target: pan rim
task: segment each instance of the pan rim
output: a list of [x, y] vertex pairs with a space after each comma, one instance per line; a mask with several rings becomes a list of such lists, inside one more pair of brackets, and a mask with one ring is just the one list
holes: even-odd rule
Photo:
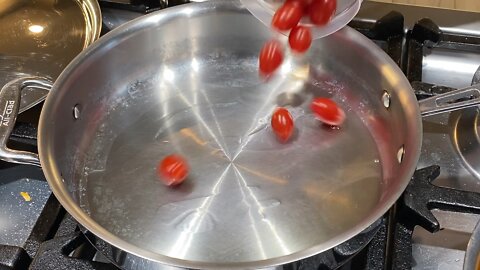
[[[239, 0], [229, 1], [213, 0], [205, 2], [189, 4], [171, 8], [144, 16], [129, 22], [106, 34], [76, 57], [61, 74], [56, 81], [45, 103], [41, 113], [38, 134], [38, 145], [41, 164], [47, 180], [55, 196], [66, 210], [83, 226], [97, 237], [122, 250], [139, 257], [162, 264], [197, 269], [242, 269], [263, 268], [286, 264], [319, 254], [353, 237], [371, 225], [371, 220], [376, 220], [382, 217], [397, 200], [406, 188], [413, 173], [419, 158], [422, 138], [422, 126], [419, 107], [414, 96], [411, 87], [406, 78], [402, 78], [404, 84], [408, 86], [412, 94], [405, 97], [410, 101], [415, 101], [410, 108], [417, 118], [414, 124], [417, 129], [417, 140], [413, 140], [409, 153], [412, 157], [408, 159], [410, 164], [401, 164], [409, 169], [404, 172], [405, 180], [399, 182], [399, 188], [388, 198], [378, 202], [379, 207], [355, 226], [331, 239], [318, 245], [279, 257], [256, 261], [244, 262], [220, 263], [196, 261], [175, 258], [163, 255], [141, 248], [122, 239], [102, 227], [92, 218], [75, 202], [63, 183], [62, 177], [53, 156], [54, 141], [48, 138], [52, 132], [49, 127], [52, 117], [55, 113], [52, 109], [55, 97], [61, 90], [65, 91], [61, 86], [76, 69], [92, 55], [107, 49], [114, 43], [120, 42], [122, 38], [137, 30], [143, 30], [167, 21], [179, 15], [184, 13], [194, 5], [198, 12], [207, 11], [221, 7], [240, 9], [245, 9]], [[374, 54], [397, 72], [403, 73], [388, 55], [381, 50], [377, 50]], [[339, 31], [349, 36], [359, 38], [368, 44], [373, 43], [351, 28], [347, 27]]]

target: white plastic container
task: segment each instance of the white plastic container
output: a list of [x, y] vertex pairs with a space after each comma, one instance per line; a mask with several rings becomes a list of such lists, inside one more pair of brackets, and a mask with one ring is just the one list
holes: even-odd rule
[[[326, 25], [321, 27], [312, 25], [308, 20], [302, 18], [301, 24], [312, 26], [312, 31], [313, 39], [317, 39], [331, 34], [342, 28], [350, 22], [357, 14], [360, 8], [362, 0], [337, 0], [337, 9], [335, 14], [331, 21]], [[276, 10], [282, 5], [285, 0], [240, 0], [254, 16], [266, 25], [270, 27], [272, 18]]]

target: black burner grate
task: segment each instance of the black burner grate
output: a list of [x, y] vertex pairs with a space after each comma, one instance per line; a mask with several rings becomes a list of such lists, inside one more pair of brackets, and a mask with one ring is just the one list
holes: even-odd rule
[[69, 270], [73, 269], [92, 270], [115, 270], [119, 268], [109, 263], [95, 261], [96, 254], [98, 255], [96, 250], [88, 241], [81, 231], [80, 231], [76, 222], [69, 214], [66, 214], [60, 225], [54, 238], [42, 243], [38, 250], [37, 254], [30, 265], [30, 270]]
[[[46, 240], [52, 237], [58, 226], [61, 217], [62, 209], [55, 197], [52, 194], [48, 199], [41, 213], [25, 243], [23, 246], [14, 246], [0, 245], [0, 269], [9, 269], [13, 270], [22, 269], [26, 269], [32, 259], [36, 255], [41, 244]], [[41, 170], [35, 167], [23, 166], [19, 166], [15, 167], [7, 167], [0, 169], [2, 181], [5, 179], [18, 179], [23, 178], [42, 179], [43, 177]], [[8, 165], [2, 162], [0, 165]]]

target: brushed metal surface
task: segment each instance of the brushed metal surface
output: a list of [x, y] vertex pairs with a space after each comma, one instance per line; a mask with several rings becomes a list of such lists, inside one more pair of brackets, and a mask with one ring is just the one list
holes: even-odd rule
[[441, 48], [424, 48], [424, 55], [422, 63], [422, 82], [423, 82], [457, 88], [462, 88], [470, 85], [475, 73], [480, 65], [480, 51], [466, 51]]
[[428, 269], [437, 270], [461, 270], [463, 263], [464, 251], [461, 250], [451, 249], [441, 247], [418, 244], [414, 243], [412, 247], [413, 259], [414, 264], [411, 269], [414, 270], [424, 270]]
[[479, 13], [473, 12], [435, 8], [425, 7], [392, 3], [381, 3], [369, 1], [363, 1], [361, 9], [357, 15], [355, 20], [361, 20], [373, 22], [392, 11], [396, 11], [401, 13], [404, 15], [405, 23], [405, 29], [412, 29], [412, 28], [416, 22], [423, 18], [429, 18], [437, 24], [443, 32], [460, 35], [480, 36], [480, 22], [478, 19]]
[[444, 211], [433, 209], [432, 212], [442, 226], [443, 229], [433, 234], [425, 230], [419, 226], [415, 228], [413, 236], [413, 257], [414, 263], [412, 269], [418, 270], [425, 269], [443, 269], [447, 270], [454, 269], [462, 269], [464, 266], [466, 250], [475, 226], [480, 218], [479, 215], [473, 214]]

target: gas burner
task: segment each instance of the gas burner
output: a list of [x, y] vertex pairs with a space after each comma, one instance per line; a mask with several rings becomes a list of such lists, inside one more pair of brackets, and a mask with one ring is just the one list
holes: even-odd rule
[[451, 124], [449, 124], [455, 128], [452, 131], [452, 139], [455, 149], [469, 171], [479, 179], [480, 179], [480, 134], [478, 134], [478, 128], [480, 124], [479, 113], [479, 109], [477, 108], [465, 110], [451, 114]]
[[99, 0], [100, 6], [103, 8], [111, 8], [136, 12], [145, 14], [162, 9], [166, 7], [168, 1], [164, 0]]
[[97, 252], [93, 245], [90, 244], [79, 228], [75, 220], [70, 215], [66, 214], [61, 223], [53, 239], [43, 242], [39, 248], [37, 253], [30, 265], [29, 270], [46, 270], [69, 269], [96, 270], [117, 270], [118, 268], [105, 259], [101, 254]]
[[[112, 249], [111, 245], [106, 244], [78, 225], [70, 215], [66, 214], [59, 226], [55, 236], [51, 239], [42, 243], [39, 247], [36, 255], [30, 265], [31, 270], [81, 269], [88, 270], [114, 270], [119, 269], [114, 265], [108, 262], [115, 261], [121, 264], [126, 261], [127, 254], [117, 249]], [[356, 267], [351, 268], [349, 264], [354, 256], [362, 252], [364, 253], [368, 252], [373, 254], [369, 257], [376, 258], [381, 257], [382, 251], [376, 250], [369, 245], [371, 241], [379, 243], [380, 249], [385, 240], [386, 230], [386, 219], [384, 218], [379, 220], [362, 233], [342, 244], [328, 251], [316, 256], [292, 263], [281, 268], [274, 269], [307, 270], [315, 269], [331, 270], [349, 266], [347, 269], [384, 269], [379, 267], [373, 268], [370, 267], [364, 268], [367, 262], [354, 259]], [[381, 262], [376, 259], [369, 260], [371, 266], [377, 265]], [[121, 265], [127, 269], [133, 268], [136, 266], [130, 265]], [[166, 266], [164, 270], [173, 269]], [[365, 246], [369, 246], [368, 250]], [[362, 267], [358, 267], [361, 263]]]

